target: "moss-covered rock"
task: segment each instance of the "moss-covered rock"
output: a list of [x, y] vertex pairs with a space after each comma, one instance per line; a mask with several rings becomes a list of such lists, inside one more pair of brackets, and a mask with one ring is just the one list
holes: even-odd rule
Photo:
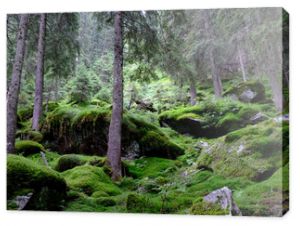
[[17, 154], [23, 154], [25, 156], [32, 154], [39, 153], [39, 152], [43, 152], [45, 151], [44, 146], [34, 141], [28, 140], [19, 140], [21, 141], [16, 141], [15, 146], [15, 150]]
[[153, 157], [160, 157], [165, 158], [174, 159], [178, 156], [183, 154], [184, 150], [177, 145], [173, 143], [165, 136], [159, 134], [153, 131], [149, 131], [144, 135], [140, 141], [140, 145], [142, 153], [144, 156]]
[[41, 210], [59, 210], [64, 199], [66, 195], [67, 186], [65, 180], [56, 172], [44, 166], [38, 165], [32, 161], [21, 156], [13, 155], [8, 155], [7, 162], [7, 190], [8, 200], [13, 200], [16, 195], [25, 195], [28, 193], [28, 189], [34, 194], [24, 209]]
[[110, 195], [116, 195], [121, 193], [121, 189], [120, 189], [112, 182], [110, 178], [103, 170], [104, 169], [94, 166], [84, 165], [82, 166], [78, 166], [63, 172], [62, 175], [65, 179], [69, 187], [73, 190], [84, 193], [89, 196], [93, 194], [94, 192], [98, 191], [102, 191]]
[[17, 132], [16, 137], [20, 138], [22, 140], [31, 140], [37, 142], [41, 142], [43, 139], [43, 135], [39, 131], [25, 130], [21, 130]]
[[246, 81], [248, 82], [243, 82], [235, 86], [230, 88], [224, 92], [223, 96], [230, 96], [235, 99], [237, 99], [243, 102], [252, 103], [261, 103], [266, 101], [265, 89], [263, 84], [258, 81]]
[[[167, 111], [160, 114], [160, 122], [162, 126], [169, 126], [181, 134], [186, 134], [197, 137], [215, 138], [226, 134], [229, 132], [242, 128], [247, 125], [251, 124], [255, 124], [266, 119], [262, 113], [261, 113], [258, 121], [256, 118], [257, 114], [265, 110], [265, 106], [263, 106], [252, 104], [250, 105], [224, 98], [224, 99], [215, 100], [211, 99], [200, 103], [200, 105], [191, 107], [183, 107]], [[271, 106], [268, 110], [272, 112]]]
[[67, 171], [65, 170], [71, 169], [77, 166], [83, 165], [85, 163], [76, 155], [75, 155], [69, 154], [71, 155], [66, 155], [62, 156], [59, 158], [56, 166], [55, 169], [56, 170], [60, 172]]
[[[282, 166], [283, 157], [287, 151], [283, 151], [282, 144], [283, 146], [282, 124], [271, 120], [269, 120], [258, 124], [249, 126], [242, 129], [227, 134], [225, 138], [220, 138], [214, 141], [214, 143], [209, 149], [209, 151], [202, 152], [198, 158], [197, 162], [198, 166], [206, 166], [213, 169], [216, 173], [226, 177], [245, 177], [254, 181], [263, 181], [270, 177], [276, 170]], [[289, 161], [287, 159], [283, 161]]]
[[[102, 156], [106, 155], [108, 131], [110, 120], [110, 105], [105, 104], [104, 106], [87, 105], [62, 104], [47, 115], [43, 128], [45, 140], [51, 149], [56, 150], [60, 153], [65, 154], [72, 153], [90, 155], [98, 155]], [[125, 113], [123, 118], [122, 129], [122, 156], [126, 156], [131, 144], [134, 142], [138, 143], [141, 150], [139, 151], [137, 158], [143, 155], [148, 156], [153, 156], [169, 158], [175, 158], [184, 152], [182, 148], [170, 141], [170, 139], [156, 126], [133, 114]]]

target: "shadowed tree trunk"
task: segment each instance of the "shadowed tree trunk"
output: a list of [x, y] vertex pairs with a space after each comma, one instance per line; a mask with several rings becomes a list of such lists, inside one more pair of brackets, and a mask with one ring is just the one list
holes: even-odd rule
[[26, 14], [21, 15], [18, 31], [16, 51], [13, 68], [11, 81], [7, 97], [7, 153], [14, 153], [15, 149], [14, 144], [15, 146], [15, 136], [16, 130], [17, 112], [18, 98], [20, 90], [21, 77], [23, 65], [25, 49], [28, 24], [29, 15]]
[[197, 95], [196, 90], [194, 78], [193, 80], [191, 77], [190, 82], [190, 91], [189, 89], [190, 93], [190, 103], [193, 107], [196, 103], [196, 99]]
[[41, 14], [40, 18], [39, 29], [38, 47], [37, 56], [36, 70], [35, 91], [34, 108], [32, 122], [32, 129], [35, 130], [39, 130], [39, 124], [40, 118], [42, 114], [43, 92], [43, 87], [44, 61], [45, 41], [45, 30], [46, 18], [46, 14]]
[[112, 172], [111, 176], [113, 180], [118, 180], [122, 177], [121, 166], [121, 135], [123, 104], [123, 74], [122, 70], [123, 64], [123, 53], [122, 30], [122, 12], [118, 11], [119, 12], [115, 12], [114, 21], [114, 28], [115, 32], [114, 43], [114, 70], [113, 93], [113, 101], [112, 114], [109, 129], [108, 143], [107, 160], [108, 166], [111, 167]]

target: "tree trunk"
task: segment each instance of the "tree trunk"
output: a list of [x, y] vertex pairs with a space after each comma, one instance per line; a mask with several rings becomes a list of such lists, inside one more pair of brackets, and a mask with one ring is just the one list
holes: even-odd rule
[[243, 81], [245, 82], [247, 81], [245, 68], [242, 54], [240, 47], [238, 45], [238, 53], [239, 61], [242, 73]]
[[7, 153], [14, 153], [15, 149], [14, 144], [15, 146], [15, 140], [16, 126], [17, 116], [18, 98], [20, 90], [21, 77], [23, 65], [25, 49], [28, 24], [29, 14], [22, 14], [21, 16], [19, 25], [15, 58], [13, 68], [12, 77], [7, 97]]
[[123, 59], [123, 53], [122, 30], [122, 11], [117, 11], [119, 12], [115, 12], [114, 21], [114, 28], [115, 32], [114, 43], [114, 70], [113, 93], [113, 103], [111, 120], [109, 128], [108, 144], [107, 159], [108, 166], [111, 167], [112, 172], [111, 176], [113, 180], [118, 180], [122, 177], [121, 164], [121, 134], [123, 106]]
[[46, 18], [46, 14], [41, 14], [40, 18], [39, 31], [38, 46], [37, 57], [36, 70], [35, 91], [34, 108], [33, 112], [32, 125], [32, 129], [38, 131], [39, 129], [39, 124], [40, 118], [42, 114], [43, 94], [43, 87], [44, 67], [44, 61], [45, 41], [45, 30]]
[[222, 87], [222, 83], [219, 74], [218, 69], [216, 68], [214, 56], [212, 48], [210, 51], [210, 57], [211, 69], [213, 81], [214, 91], [215, 95], [217, 98], [222, 97], [223, 88]]
[[190, 93], [190, 103], [192, 106], [196, 105], [196, 101], [197, 103], [196, 99], [197, 95], [196, 90], [194, 78], [193, 80], [191, 77], [190, 82], [190, 91], [189, 89]]

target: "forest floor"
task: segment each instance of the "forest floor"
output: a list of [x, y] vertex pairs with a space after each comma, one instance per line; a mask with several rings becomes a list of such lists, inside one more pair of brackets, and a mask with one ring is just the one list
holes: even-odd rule
[[[107, 146], [107, 133], [110, 119], [111, 105], [102, 100], [94, 99], [84, 105], [64, 101], [48, 103], [48, 111], [44, 116], [41, 133], [30, 130], [32, 107], [21, 108], [18, 113], [18, 129], [16, 146], [17, 154], [8, 155], [8, 209], [21, 209], [19, 200], [28, 197], [29, 201], [23, 209], [102, 212], [198, 214], [203, 215], [228, 214], [228, 210], [207, 203], [202, 199], [211, 192], [227, 186], [233, 193], [233, 199], [243, 215], [280, 216], [288, 210], [288, 135], [289, 121], [275, 111], [267, 88], [255, 91], [260, 97], [256, 99], [247, 100], [243, 96], [244, 91], [260, 86], [255, 80], [240, 86], [234, 81], [224, 82], [225, 94], [223, 99], [214, 99], [212, 90], [204, 85], [198, 88], [198, 104], [190, 106], [181, 100], [174, 101], [174, 97], [168, 96], [169, 80], [165, 79], [149, 84], [144, 95], [148, 97], [156, 111], [152, 112], [136, 104], [129, 110], [125, 110], [123, 118], [122, 157], [123, 179], [114, 183], [110, 178], [110, 170], [105, 164], [105, 154]], [[167, 90], [164, 98], [156, 95], [158, 90]]]

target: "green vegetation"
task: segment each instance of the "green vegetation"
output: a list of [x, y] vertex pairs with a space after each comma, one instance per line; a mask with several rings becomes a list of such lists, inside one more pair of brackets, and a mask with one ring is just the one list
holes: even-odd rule
[[26, 207], [26, 208], [36, 210], [60, 210], [64, 199], [65, 199], [67, 186], [65, 181], [63, 177], [59, 173], [44, 166], [38, 165], [32, 161], [23, 157], [15, 155], [8, 155], [7, 164], [7, 185], [8, 199], [13, 199], [17, 195], [26, 195], [29, 193], [33, 194], [32, 198]]
[[[13, 14], [7, 15], [7, 205], [7, 209], [140, 213], [213, 215], [238, 215], [281, 216], [289, 209], [289, 89], [288, 60], [282, 59], [282, 54], [288, 59], [288, 39], [284, 36], [288, 31], [288, 16], [281, 8], [255, 8], [251, 9], [224, 9], [160, 11], [128, 11], [124, 12]], [[234, 201], [233, 209], [221, 206], [228, 201]], [[272, 49], [268, 40], [272, 40]], [[215, 195], [224, 192], [224, 196]]]
[[44, 146], [34, 141], [28, 140], [19, 140], [21, 141], [17, 141], [15, 145], [16, 152], [19, 154], [28, 155], [37, 153], [45, 151]]

